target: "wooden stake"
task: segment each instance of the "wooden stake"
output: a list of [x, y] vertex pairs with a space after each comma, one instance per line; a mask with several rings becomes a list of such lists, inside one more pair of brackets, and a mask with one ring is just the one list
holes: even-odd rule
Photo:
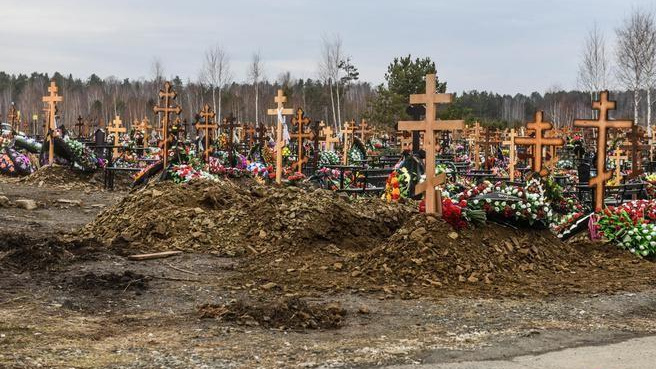
[[282, 150], [284, 146], [283, 133], [283, 122], [284, 116], [293, 114], [294, 112], [292, 109], [284, 108], [284, 104], [287, 100], [286, 96], [284, 96], [282, 89], [279, 89], [275, 98], [274, 101], [277, 105], [277, 109], [268, 109], [267, 114], [273, 116], [277, 116], [276, 145], [276, 183], [280, 184], [282, 180]]
[[608, 129], [613, 128], [633, 128], [633, 120], [609, 120], [608, 111], [616, 109], [616, 102], [608, 99], [609, 93], [607, 90], [600, 93], [600, 100], [592, 102], [593, 109], [599, 112], [597, 120], [574, 119], [574, 127], [591, 128], [595, 128], [598, 130], [597, 149], [596, 176], [589, 179], [589, 186], [595, 189], [595, 211], [601, 211], [604, 205], [605, 182], [612, 177], [612, 173], [606, 170], [606, 154], [607, 138]]

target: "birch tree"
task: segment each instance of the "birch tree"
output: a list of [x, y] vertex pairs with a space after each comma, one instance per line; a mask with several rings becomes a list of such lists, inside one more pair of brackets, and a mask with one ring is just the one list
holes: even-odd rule
[[[222, 117], [222, 95], [223, 87], [227, 84], [229, 84], [232, 78], [230, 67], [230, 57], [226, 50], [221, 45], [217, 44], [205, 51], [204, 65], [201, 74], [203, 81], [210, 86], [212, 96], [213, 108], [218, 117]], [[216, 94], [218, 91], [218, 111], [217, 108], [217, 101]]]
[[609, 88], [610, 76], [610, 65], [606, 50], [606, 42], [603, 34], [595, 23], [593, 27], [588, 33], [584, 42], [584, 47], [579, 66], [578, 82], [582, 89], [590, 94], [591, 101], [595, 100], [597, 93], [601, 91]]
[[255, 123], [259, 125], [259, 85], [263, 77], [264, 72], [263, 69], [263, 64], [260, 51], [254, 53], [252, 59], [249, 69], [248, 74], [250, 79], [254, 86], [255, 98]]
[[326, 83], [329, 89], [330, 95], [333, 119], [333, 124], [336, 130], [340, 131], [342, 127], [341, 120], [339, 87], [340, 81], [340, 63], [343, 59], [342, 50], [342, 41], [340, 35], [335, 35], [331, 38], [323, 37], [322, 42], [322, 52], [319, 67], [320, 78]]

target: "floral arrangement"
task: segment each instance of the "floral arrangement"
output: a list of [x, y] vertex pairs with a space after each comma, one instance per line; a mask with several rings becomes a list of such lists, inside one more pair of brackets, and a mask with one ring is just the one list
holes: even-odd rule
[[386, 183], [386, 187], [382, 197], [389, 202], [396, 202], [404, 198], [408, 198], [409, 196], [410, 179], [411, 177], [408, 169], [404, 167], [400, 167], [392, 172], [388, 177]]
[[597, 226], [601, 235], [610, 241], [616, 242], [619, 247], [626, 249], [635, 254], [642, 257], [653, 255], [656, 251], [656, 201], [652, 200], [636, 200], [621, 205], [617, 207], [608, 207], [598, 214]]
[[331, 151], [322, 151], [319, 153], [318, 168], [322, 168], [328, 165], [335, 165], [339, 164], [340, 160], [338, 155], [335, 152]]
[[200, 170], [198, 170], [191, 166], [186, 164], [176, 165], [172, 166], [169, 173], [174, 182], [179, 183], [185, 183], [190, 181], [194, 179], [203, 178], [211, 180], [216, 180], [216, 177], [207, 172]]

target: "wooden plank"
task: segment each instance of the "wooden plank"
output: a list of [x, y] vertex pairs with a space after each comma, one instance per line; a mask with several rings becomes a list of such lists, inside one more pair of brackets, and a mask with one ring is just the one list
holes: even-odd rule
[[131, 255], [127, 257], [129, 260], [138, 261], [148, 260], [161, 258], [165, 258], [173, 256], [182, 254], [182, 251], [167, 251], [163, 252], [154, 253], [146, 254], [139, 254]]

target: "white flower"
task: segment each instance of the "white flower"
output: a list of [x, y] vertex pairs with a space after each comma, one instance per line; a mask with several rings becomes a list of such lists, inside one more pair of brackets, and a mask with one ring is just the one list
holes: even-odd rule
[[516, 209], [516, 204], [512, 203], [514, 204], [511, 204], [511, 209], [514, 209], [512, 210]]
[[518, 197], [522, 197], [523, 196], [523, 192], [521, 191], [520, 190], [517, 194]]
[[499, 212], [500, 211], [499, 207], [496, 207], [494, 208], [496, 212]]

